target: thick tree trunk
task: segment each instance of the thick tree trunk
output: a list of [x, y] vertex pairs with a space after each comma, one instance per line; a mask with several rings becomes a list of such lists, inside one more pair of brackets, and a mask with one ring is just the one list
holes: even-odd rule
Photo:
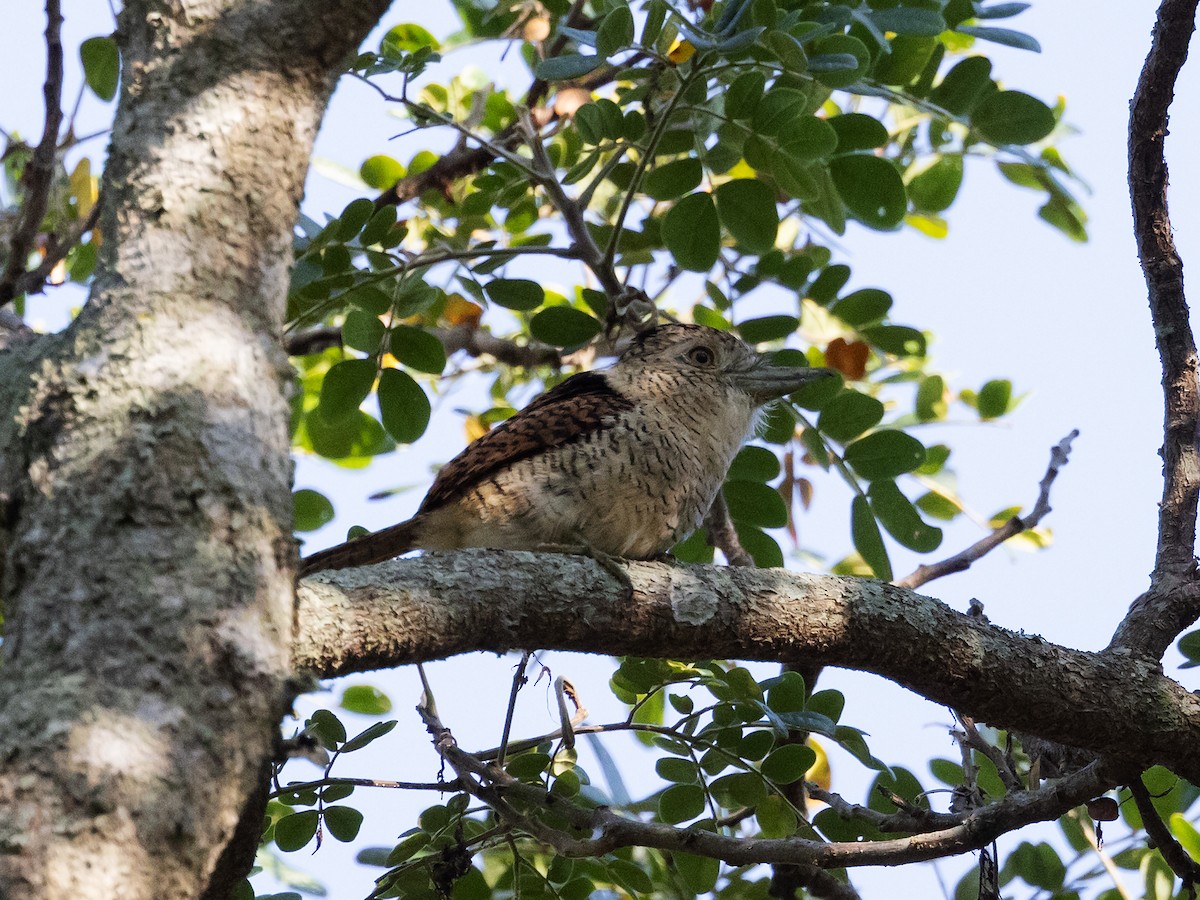
[[257, 787], [287, 705], [293, 616], [293, 574], [286, 396], [292, 376], [279, 342], [291, 238], [312, 143], [339, 64], [377, 19], [387, 2], [247, 2], [193, 0], [171, 4], [127, 3], [119, 24], [124, 86], [106, 169], [102, 265], [88, 307], [66, 333], [14, 350], [1, 360], [0, 491], [6, 637], [0, 671], [0, 897], [177, 898], [198, 896], [211, 881], [230, 882], [218, 863]]

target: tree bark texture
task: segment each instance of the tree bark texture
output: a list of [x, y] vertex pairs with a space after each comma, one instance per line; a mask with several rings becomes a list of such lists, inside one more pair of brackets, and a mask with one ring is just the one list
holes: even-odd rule
[[1018, 634], [955, 611], [939, 601], [881, 582], [758, 569], [626, 563], [634, 595], [591, 559], [571, 556], [473, 550], [438, 554], [305, 579], [300, 586], [295, 665], [325, 677], [478, 650], [557, 649], [623, 655], [661, 656], [666, 647], [673, 658], [801, 661], [873, 672], [975, 719], [1103, 754], [1120, 769], [1162, 763], [1192, 781], [1200, 780], [1200, 698], [1162, 674], [1160, 667], [1128, 651], [1089, 653], [1061, 647], [1036, 636]]
[[122, 91], [105, 173], [102, 258], [88, 305], [67, 332], [14, 347], [0, 359], [0, 530], [6, 632], [0, 668], [0, 898], [151, 898], [199, 896], [209, 884], [231, 884], [231, 873], [218, 865], [242, 815], [262, 816], [252, 802], [290, 699], [293, 581], [287, 393], [293, 377], [280, 343], [291, 241], [311, 148], [338, 67], [383, 12], [387, 2], [261, 2], [193, 0], [164, 4], [133, 1], [121, 12]]

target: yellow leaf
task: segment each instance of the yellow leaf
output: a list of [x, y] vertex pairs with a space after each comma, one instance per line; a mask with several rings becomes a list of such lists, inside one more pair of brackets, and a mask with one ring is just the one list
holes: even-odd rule
[[488, 432], [489, 428], [477, 415], [467, 416], [464, 425], [468, 443], [476, 440]]
[[822, 745], [810, 736], [806, 741], [806, 745], [810, 747], [816, 754], [816, 760], [805, 775], [805, 780], [816, 784], [824, 790], [828, 791], [831, 786], [831, 770], [828, 757]]
[[98, 179], [92, 178], [89, 158], [83, 158], [77, 164], [68, 179], [71, 193], [77, 200], [79, 217], [83, 219], [87, 217], [93, 208], [98, 197]]
[[688, 60], [695, 54], [696, 50], [695, 46], [685, 39], [678, 39], [667, 54], [669, 59], [673, 64], [678, 65]]

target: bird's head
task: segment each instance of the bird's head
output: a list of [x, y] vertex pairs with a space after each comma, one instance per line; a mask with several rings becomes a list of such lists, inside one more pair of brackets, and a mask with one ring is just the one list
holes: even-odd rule
[[760, 353], [732, 334], [702, 325], [673, 323], [661, 325], [640, 334], [615, 367], [632, 372], [636, 369], [687, 378], [696, 384], [731, 389], [745, 395], [754, 407], [798, 390], [803, 385], [832, 376], [829, 370], [804, 366], [775, 365], [771, 360], [772, 354]]

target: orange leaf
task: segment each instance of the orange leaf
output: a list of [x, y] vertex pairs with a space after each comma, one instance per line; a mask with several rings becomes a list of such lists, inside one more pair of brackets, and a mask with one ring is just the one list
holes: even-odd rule
[[448, 297], [443, 317], [450, 326], [468, 325], [473, 329], [478, 327], [483, 311], [479, 305], [465, 299], [461, 294], [455, 293]]
[[865, 375], [866, 365], [869, 355], [869, 348], [866, 343], [859, 341], [849, 343], [840, 337], [833, 340], [825, 350], [825, 361], [827, 366], [840, 372], [849, 380], [859, 380]]

